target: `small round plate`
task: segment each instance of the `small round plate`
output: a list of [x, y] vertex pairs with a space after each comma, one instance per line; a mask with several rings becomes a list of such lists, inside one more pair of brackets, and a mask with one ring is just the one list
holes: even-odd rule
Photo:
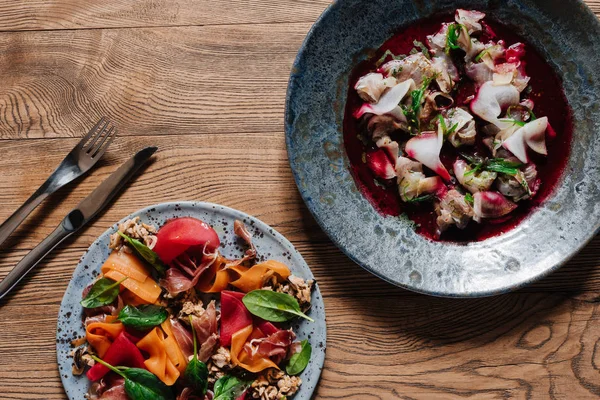
[[[165, 203], [149, 207], [136, 212], [120, 221], [139, 216], [143, 222], [160, 227], [169, 219], [187, 216], [198, 218], [210, 224], [217, 232], [222, 241], [221, 253], [232, 258], [241, 256], [240, 246], [233, 232], [233, 222], [237, 219], [243, 221], [253, 235], [253, 241], [256, 246], [260, 256], [280, 261], [289, 266], [294, 275], [307, 279], [314, 279], [310, 269], [302, 257], [290, 242], [272, 228], [261, 221], [242, 212], [215, 204], [200, 202], [179, 202], [175, 203]], [[57, 327], [57, 356], [59, 372], [67, 396], [72, 400], [81, 400], [88, 391], [89, 382], [84, 375], [78, 377], [72, 375], [71, 340], [85, 336], [83, 321], [83, 310], [80, 304], [82, 290], [93, 281], [99, 273], [100, 267], [109, 255], [109, 237], [117, 228], [118, 222], [99, 237], [82, 256], [65, 293], [60, 308]], [[313, 349], [311, 360], [307, 367], [300, 376], [303, 383], [298, 393], [292, 398], [300, 400], [310, 399], [318, 383], [324, 362], [326, 345], [326, 334], [325, 311], [323, 300], [317, 284], [315, 284], [310, 315], [315, 320], [314, 324], [304, 320], [295, 323], [294, 329], [299, 339], [308, 339]]]
[[[549, 1], [545, 0], [490, 1], [486, 0], [339, 0], [332, 3], [315, 24], [307, 36], [293, 65], [287, 94], [285, 124], [288, 155], [298, 188], [307, 206], [323, 229], [337, 246], [362, 267], [391, 283], [415, 291], [436, 296], [467, 297], [495, 295], [519, 288], [557, 269], [594, 237], [600, 228], [600, 147], [600, 75], [597, 67], [600, 53], [600, 25], [596, 17], [583, 2], [576, 0]], [[571, 153], [566, 169], [553, 194], [516, 228], [503, 235], [467, 245], [432, 242], [418, 235], [407, 218], [384, 217], [378, 213], [358, 189], [349, 171], [349, 161], [344, 149], [342, 127], [350, 73], [359, 62], [366, 59], [397, 31], [418, 21], [442, 13], [451, 15], [458, 7], [485, 11], [489, 18], [505, 22], [539, 51], [563, 79], [565, 92], [575, 120]]]

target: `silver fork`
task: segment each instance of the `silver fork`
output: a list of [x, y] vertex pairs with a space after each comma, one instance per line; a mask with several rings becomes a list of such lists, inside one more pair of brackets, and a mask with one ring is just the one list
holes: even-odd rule
[[57, 168], [51, 175], [22, 206], [13, 213], [0, 227], [0, 246], [8, 237], [39, 204], [52, 193], [81, 176], [91, 169], [103, 155], [110, 144], [115, 138], [117, 131], [116, 127], [103, 116], [97, 123], [80, 141], [65, 158]]

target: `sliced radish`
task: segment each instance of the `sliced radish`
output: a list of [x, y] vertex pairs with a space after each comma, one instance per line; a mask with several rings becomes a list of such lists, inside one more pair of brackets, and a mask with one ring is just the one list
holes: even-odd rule
[[390, 159], [386, 153], [383, 149], [376, 149], [378, 150], [371, 151], [367, 153], [366, 158], [367, 166], [374, 172], [377, 177], [384, 179], [391, 179], [396, 177], [396, 173], [395, 166]]
[[526, 125], [519, 129], [503, 142], [502, 146], [508, 150], [523, 163], [528, 163], [529, 159], [527, 155], [527, 147], [540, 154], [547, 155], [547, 151], [545, 139], [545, 134], [548, 127], [548, 117], [542, 117], [526, 124]]
[[473, 195], [474, 200], [474, 204], [473, 208], [475, 215], [474, 219], [479, 222], [483, 219], [492, 218], [500, 218], [510, 213], [516, 209], [518, 205], [507, 199], [501, 194], [497, 192], [478, 192]]
[[354, 113], [355, 118], [359, 118], [368, 113], [378, 115], [382, 115], [394, 111], [411, 88], [415, 87], [415, 84], [412, 78], [395, 86], [383, 94], [379, 100], [379, 102], [375, 104], [365, 104]]
[[502, 112], [502, 110], [510, 106], [519, 104], [520, 98], [520, 92], [512, 85], [495, 86], [493, 82], [486, 82], [480, 88], [475, 98], [471, 103], [471, 111], [484, 120], [498, 125], [498, 117]]
[[420, 162], [442, 177], [445, 181], [450, 181], [451, 178], [447, 170], [440, 160], [440, 153], [443, 143], [443, 133], [441, 130], [437, 132], [425, 132], [411, 139], [407, 142], [405, 150], [408, 156]]

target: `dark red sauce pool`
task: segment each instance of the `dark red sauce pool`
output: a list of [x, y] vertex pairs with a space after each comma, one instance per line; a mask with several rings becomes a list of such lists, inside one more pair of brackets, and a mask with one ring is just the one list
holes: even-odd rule
[[[532, 199], [520, 202], [518, 208], [506, 218], [499, 220], [486, 220], [481, 224], [471, 221], [465, 230], [460, 230], [454, 227], [443, 233], [440, 239], [435, 239], [436, 223], [436, 215], [432, 203], [410, 204], [401, 202], [396, 184], [382, 185], [363, 161], [363, 153], [368, 149], [359, 138], [361, 131], [358, 120], [351, 115], [363, 103], [354, 89], [354, 85], [360, 77], [377, 68], [375, 64], [388, 49], [395, 54], [408, 54], [414, 46], [413, 41], [417, 40], [426, 43], [426, 36], [435, 34], [443, 22], [452, 22], [452, 16], [440, 16], [419, 22], [405, 29], [401, 30], [379, 48], [372, 58], [357, 65], [351, 75], [343, 127], [345, 148], [350, 161], [351, 171], [360, 190], [380, 213], [387, 216], [398, 216], [404, 213], [415, 223], [417, 232], [429, 239], [454, 242], [480, 241], [507, 232], [519, 224], [533, 209], [541, 204], [551, 194], [565, 167], [569, 153], [573, 127], [571, 110], [567, 102], [560, 78], [533, 46], [512, 31], [509, 27], [486, 18], [486, 23], [498, 37], [493, 38], [505, 40], [507, 47], [518, 42], [524, 43], [526, 47], [526, 55], [523, 60], [526, 64], [527, 75], [531, 77], [529, 84], [532, 89], [530, 97], [535, 103], [535, 113], [537, 117], [548, 116], [551, 127], [558, 133], [555, 139], [547, 138], [548, 156], [531, 156], [537, 167], [542, 186], [536, 196]], [[455, 149], [446, 142], [442, 151], [441, 160], [449, 171], [458, 155]], [[475, 88], [471, 81], [466, 80], [459, 83], [458, 104], [467, 97], [475, 93]]]

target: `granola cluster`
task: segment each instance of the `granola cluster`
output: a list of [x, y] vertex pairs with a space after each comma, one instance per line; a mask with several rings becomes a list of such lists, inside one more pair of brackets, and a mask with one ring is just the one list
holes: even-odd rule
[[120, 250], [124, 244], [124, 239], [120, 236], [118, 232], [125, 234], [131, 238], [139, 240], [151, 249], [155, 246], [157, 239], [156, 234], [158, 230], [154, 226], [140, 222], [140, 217], [134, 217], [136, 218], [126, 220], [126, 221], [118, 225], [118, 231], [111, 234], [110, 239], [109, 248], [113, 250]]
[[295, 376], [290, 376], [279, 370], [275, 369], [269, 369], [266, 374], [260, 375], [252, 384], [249, 390], [250, 397], [254, 399], [267, 400], [277, 400], [284, 399], [288, 396], [291, 396], [297, 392], [302, 382], [300, 378]]

